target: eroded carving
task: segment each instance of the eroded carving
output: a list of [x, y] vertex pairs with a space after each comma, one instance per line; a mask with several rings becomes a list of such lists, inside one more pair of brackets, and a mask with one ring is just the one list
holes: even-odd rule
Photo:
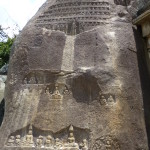
[[53, 136], [48, 135], [46, 138], [45, 145], [46, 149], [47, 148], [53, 147], [51, 146], [54, 145], [54, 141], [52, 137]]
[[39, 147], [44, 147], [43, 144], [43, 136], [40, 135], [37, 139], [36, 142], [36, 146]]
[[18, 147], [21, 143], [21, 137], [22, 136], [18, 135], [16, 137], [16, 144]]
[[116, 102], [115, 98], [116, 97], [111, 94], [101, 94], [100, 92], [99, 100], [101, 105], [107, 106], [108, 105], [112, 105]]
[[14, 136], [10, 136], [9, 140], [8, 138], [7, 146], [13, 146], [15, 143], [15, 137]]
[[108, 135], [106, 136], [101, 137], [97, 139], [96, 139], [94, 144], [92, 148], [92, 150], [105, 150], [103, 149], [108, 150], [120, 150], [120, 146], [118, 142], [113, 136]]

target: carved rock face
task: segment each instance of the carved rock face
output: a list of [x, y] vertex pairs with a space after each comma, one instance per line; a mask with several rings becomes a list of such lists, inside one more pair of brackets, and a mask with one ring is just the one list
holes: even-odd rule
[[84, 150], [108, 150], [147, 149], [147, 142], [142, 107], [142, 100], [136, 52], [136, 48], [132, 26], [131, 15], [124, 6], [118, 5], [118, 2], [102, 0], [80, 0], [48, 0], [39, 11], [29, 22], [18, 37], [14, 45], [11, 55], [5, 96], [6, 106], [5, 117], [0, 132], [0, 147], [5, 150], [26, 149], [37, 149], [41, 148], [45, 149]]

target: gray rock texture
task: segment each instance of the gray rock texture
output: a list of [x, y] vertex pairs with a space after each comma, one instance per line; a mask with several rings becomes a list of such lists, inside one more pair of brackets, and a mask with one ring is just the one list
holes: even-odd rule
[[19, 150], [44, 149], [57, 150], [61, 149], [66, 150], [135, 150], [148, 150], [147, 137], [145, 127], [143, 108], [143, 100], [137, 58], [137, 49], [134, 36], [132, 21], [133, 14], [130, 10], [134, 7], [132, 2], [116, 1], [111, 0], [107, 1], [103, 0], [92, 1], [88, 0], [75, 1], [67, 0], [48, 0], [40, 9], [35, 16], [31, 19], [17, 38], [13, 47], [10, 58], [8, 75], [5, 94], [5, 116], [0, 131], [0, 146], [2, 150]]

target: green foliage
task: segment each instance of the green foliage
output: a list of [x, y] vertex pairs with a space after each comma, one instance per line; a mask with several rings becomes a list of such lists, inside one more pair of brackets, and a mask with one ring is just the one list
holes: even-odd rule
[[0, 42], [0, 69], [4, 64], [8, 63], [9, 59], [9, 58], [11, 47], [12, 46], [15, 39], [16, 38], [12, 38], [12, 39], [8, 37], [7, 41], [3, 42], [5, 41]]

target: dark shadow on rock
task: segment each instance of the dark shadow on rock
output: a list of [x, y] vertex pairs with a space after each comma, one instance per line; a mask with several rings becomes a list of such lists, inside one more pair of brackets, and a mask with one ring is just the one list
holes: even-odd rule
[[0, 127], [3, 121], [5, 109], [5, 100], [3, 99], [0, 104]]
[[150, 113], [150, 76], [148, 72], [148, 69], [146, 63], [145, 51], [144, 48], [145, 50], [144, 43], [144, 39], [142, 37], [141, 33], [142, 33], [141, 29], [138, 29], [138, 31], [134, 29], [133, 29], [136, 42], [137, 51], [138, 63], [140, 75], [141, 83], [142, 92], [143, 98], [144, 108], [145, 120], [147, 133], [148, 137], [149, 146], [150, 148], [150, 117], [149, 119]]
[[81, 75], [74, 77], [72, 83], [72, 88], [73, 96], [76, 100], [78, 102], [88, 103], [93, 100], [95, 100], [98, 96], [100, 89], [98, 85], [97, 80], [94, 76], [93, 77], [89, 71], [88, 73], [84, 73]]

